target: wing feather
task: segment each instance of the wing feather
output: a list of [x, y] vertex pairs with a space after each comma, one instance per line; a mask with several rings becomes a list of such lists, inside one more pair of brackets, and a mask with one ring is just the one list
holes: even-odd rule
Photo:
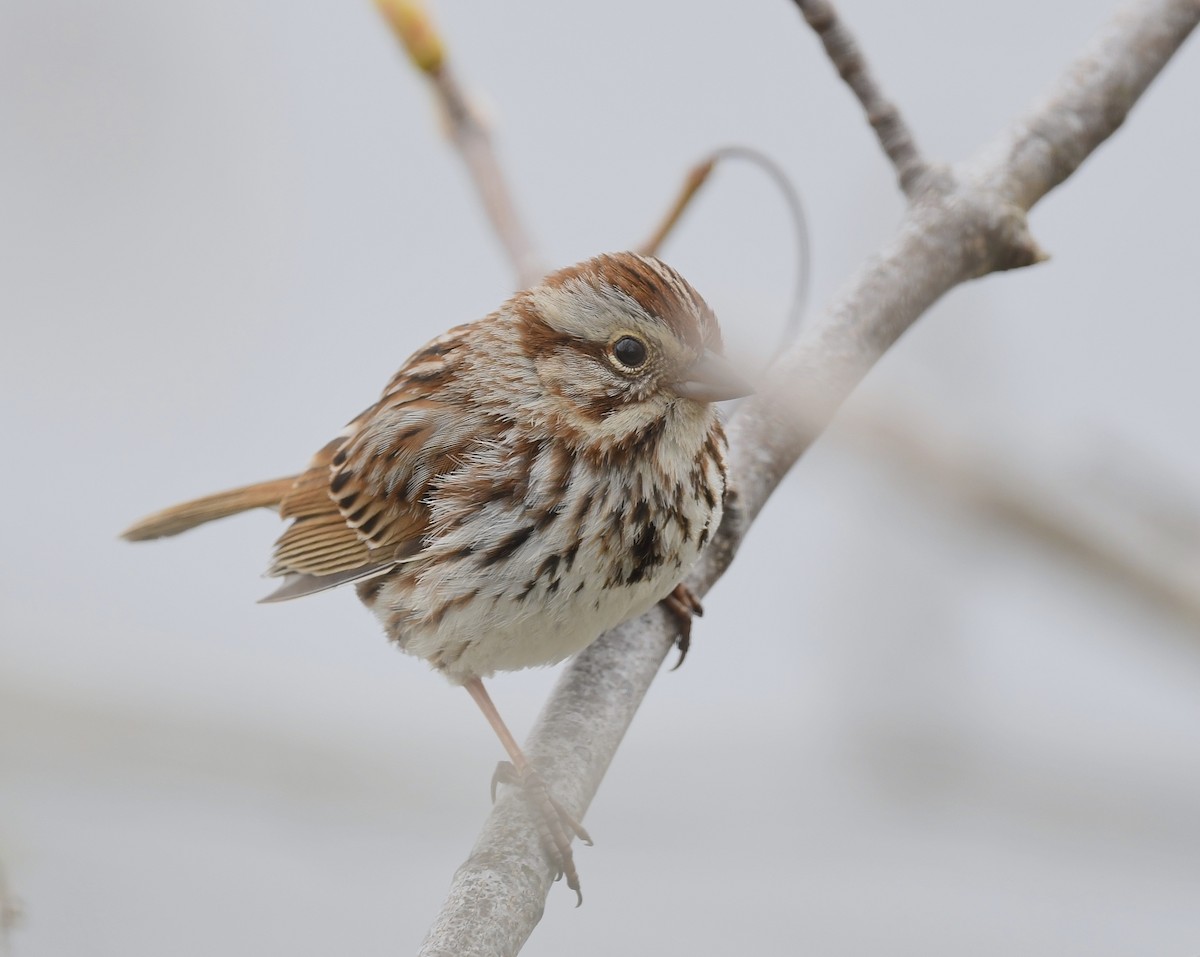
[[264, 601], [279, 601], [380, 574], [398, 564], [419, 557], [431, 519], [426, 499], [433, 483], [456, 466], [454, 451], [465, 427], [476, 428], [478, 413], [444, 386], [453, 379], [463, 338], [459, 330], [453, 330], [412, 356], [387, 386], [381, 399], [353, 420], [340, 436], [323, 447], [280, 504], [280, 516], [293, 521], [276, 543], [269, 576], [285, 578], [282, 586]]

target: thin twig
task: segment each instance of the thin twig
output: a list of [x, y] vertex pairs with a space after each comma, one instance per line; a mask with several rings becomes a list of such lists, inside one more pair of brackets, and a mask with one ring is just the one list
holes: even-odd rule
[[446, 122], [447, 131], [465, 164], [493, 229], [514, 269], [521, 287], [535, 284], [546, 271], [518, 214], [506, 179], [499, 164], [488, 128], [463, 92], [448, 64], [444, 45], [422, 4], [414, 0], [377, 0], [377, 4], [414, 65], [429, 79]]
[[739, 145], [730, 145], [715, 150], [689, 170], [679, 192], [665, 216], [647, 241], [635, 248], [642, 255], [656, 255], [716, 166], [725, 160], [736, 159], [748, 162], [762, 170], [772, 179], [782, 195], [791, 219], [796, 239], [795, 283], [780, 342], [781, 350], [797, 336], [807, 306], [811, 265], [811, 251], [807, 219], [801, 199], [786, 171], [766, 154], [753, 148]]
[[489, 131], [465, 96], [448, 66], [444, 63], [430, 78], [446, 115], [451, 137], [465, 162], [490, 222], [508, 257], [522, 288], [533, 285], [545, 275], [546, 271], [521, 221], [495, 154]]
[[928, 167], [906, 122], [893, 102], [886, 98], [873, 77], [854, 37], [842, 24], [833, 5], [825, 0], [795, 0], [806, 21], [818, 35], [832, 63], [859, 100], [884, 151], [896, 169], [900, 186], [907, 197], [913, 198]]
[[676, 197], [663, 218], [647, 240], [634, 249], [640, 254], [650, 256], [657, 255], [661, 247], [714, 169], [719, 159], [716, 155], [710, 154], [691, 168], [685, 175], [683, 183]]
[[[987, 155], [931, 188], [915, 191], [895, 238], [857, 272], [841, 295], [775, 364], [760, 394], [745, 401], [730, 420], [732, 495], [722, 526], [687, 583], [697, 594], [704, 594], [729, 566], [750, 525], [785, 474], [828, 423], [842, 401], [888, 348], [931, 304], [956, 285], [983, 273], [1038, 261], [1038, 252], [1012, 195], [1036, 198], [1065, 177], [1115, 128], [1110, 115], [1077, 108], [1110, 97], [1120, 116], [1159, 72], [1200, 19], [1197, 0], [1139, 0], [1123, 8], [1032, 112], [1002, 139], [1011, 147], [1003, 156]], [[625, 731], [673, 641], [673, 624], [657, 609], [606, 634], [576, 658], [561, 677], [528, 742], [526, 752], [539, 763], [548, 786], [572, 815], [581, 820]], [[517, 953], [540, 918], [554, 872], [523, 802], [510, 793], [497, 802], [471, 855], [454, 876], [446, 902], [420, 952], [425, 955], [511, 955]], [[1023, 160], [1051, 135], [1054, 174], [1047, 176], [1045, 163]]]

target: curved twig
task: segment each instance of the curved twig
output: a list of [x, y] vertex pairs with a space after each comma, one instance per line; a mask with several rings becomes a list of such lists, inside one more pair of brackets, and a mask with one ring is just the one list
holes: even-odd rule
[[782, 195], [792, 222], [797, 243], [795, 283], [780, 342], [780, 349], [786, 347], [798, 334], [807, 305], [811, 272], [811, 247], [807, 219], [799, 194], [785, 170], [765, 153], [747, 146], [729, 145], [715, 150], [689, 170], [680, 191], [663, 219], [648, 239], [635, 250], [644, 255], [656, 255], [662, 245], [719, 162], [728, 159], [740, 159], [758, 167], [770, 177]]

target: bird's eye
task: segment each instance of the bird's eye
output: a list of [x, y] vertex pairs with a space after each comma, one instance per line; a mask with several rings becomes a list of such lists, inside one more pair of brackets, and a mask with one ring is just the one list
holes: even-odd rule
[[637, 369], [645, 363], [647, 356], [647, 350], [645, 344], [638, 339], [631, 336], [623, 336], [614, 343], [611, 350], [614, 358], [623, 366], [629, 369]]

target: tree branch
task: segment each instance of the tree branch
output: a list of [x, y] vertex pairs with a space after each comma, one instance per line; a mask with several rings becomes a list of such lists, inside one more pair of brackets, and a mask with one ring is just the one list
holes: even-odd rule
[[[862, 68], [838, 67], [858, 78], [854, 86], [905, 184], [905, 170], [921, 170], [922, 189], [905, 188], [911, 201], [894, 238], [853, 277], [841, 295], [773, 366], [764, 389], [740, 406], [730, 423], [732, 495], [722, 527], [687, 582], [699, 594], [706, 592], [730, 564], [750, 525], [788, 470], [828, 423], [841, 402], [899, 336], [941, 295], [970, 278], [1039, 261], [1043, 256], [1027, 230], [1024, 211], [1076, 169], [1087, 155], [1119, 126], [1128, 109], [1200, 20], [1200, 4], [1193, 0], [1137, 0], [1122, 9], [1037, 106], [977, 158], [958, 168], [924, 166], [909, 139], [894, 134], [903, 124], [877, 105], [885, 102]], [[525, 748], [560, 801], [581, 819], [628, 725], [672, 643], [673, 627], [659, 609], [603, 635], [565, 669]], [[471, 854], [454, 877], [447, 900], [420, 952], [425, 955], [509, 955], [517, 953], [541, 916], [553, 873], [529, 812], [517, 794], [502, 794]], [[827, 5], [797, 1], [804, 10], [830, 11]], [[828, 48], [829, 20], [817, 25]]]
[[1070, 176], [1099, 145], [1119, 129], [1134, 104], [1200, 20], [1200, 0], [1146, 0], [1140, 3], [1128, 3], [1112, 17], [1090, 44], [1086, 53], [1073, 63], [1042, 100], [993, 143], [978, 166], [977, 175], [1025, 211]]
[[901, 190], [911, 199], [928, 167], [918, 148], [906, 122], [895, 105], [885, 97], [872, 75], [853, 35], [843, 26], [834, 7], [825, 0], [795, 0], [808, 25], [816, 32], [836, 70], [858, 98], [884, 151], [896, 169]]

